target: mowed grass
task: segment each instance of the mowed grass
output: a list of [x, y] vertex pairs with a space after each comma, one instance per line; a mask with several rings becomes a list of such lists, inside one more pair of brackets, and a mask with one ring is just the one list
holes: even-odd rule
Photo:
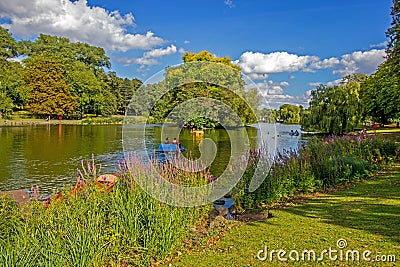
[[[229, 223], [232, 228], [213, 244], [196, 252], [188, 251], [179, 254], [170, 262], [165, 263], [165, 266], [318, 266], [395, 266], [400, 265], [400, 166], [380, 173], [370, 180], [354, 183], [328, 193], [316, 195], [306, 199], [302, 204], [294, 204], [281, 208], [271, 210], [273, 217], [264, 222], [248, 223], [241, 223], [237, 222]], [[301, 253], [305, 250], [315, 250], [317, 260], [301, 260]], [[358, 250], [360, 254], [360, 261], [354, 260], [349, 253], [348, 262], [345, 255], [348, 250]], [[276, 251], [272, 256], [273, 260], [270, 260], [271, 250], [283, 250], [287, 252], [283, 256], [287, 261], [279, 261]], [[267, 258], [263, 262], [257, 258], [257, 253], [261, 250], [265, 250], [266, 245], [268, 249]], [[337, 257], [336, 261], [330, 259], [329, 254], [325, 253], [322, 261], [318, 261], [323, 251], [331, 249], [339, 252], [332, 252], [332, 258]], [[300, 253], [299, 260], [290, 260], [289, 255], [293, 249]], [[337, 245], [338, 239], [345, 239], [348, 245], [341, 250]], [[370, 249], [369, 261], [362, 259], [362, 253]], [[295, 259], [297, 255], [293, 251], [291, 257]], [[340, 251], [344, 252], [340, 261]], [[386, 262], [376, 261], [386, 259]], [[261, 257], [266, 255], [261, 253]]]

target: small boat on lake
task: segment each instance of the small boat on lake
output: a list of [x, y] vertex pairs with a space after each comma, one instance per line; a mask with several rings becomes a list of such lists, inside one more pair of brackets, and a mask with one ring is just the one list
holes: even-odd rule
[[181, 152], [185, 150], [185, 148], [179, 144], [160, 144], [157, 149], [156, 152], [164, 153], [169, 152]]
[[291, 136], [299, 136], [299, 132], [297, 129], [296, 131], [290, 130], [292, 131], [288, 134]]

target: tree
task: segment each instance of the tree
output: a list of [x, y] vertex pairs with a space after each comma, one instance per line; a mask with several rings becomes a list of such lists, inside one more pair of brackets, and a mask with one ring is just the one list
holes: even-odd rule
[[[221, 102], [230, 107], [241, 119], [243, 124], [250, 124], [257, 121], [256, 114], [252, 111], [257, 109], [259, 102], [258, 92], [255, 90], [245, 90], [245, 84], [240, 71], [240, 67], [231, 63], [230, 57], [218, 58], [213, 56], [207, 51], [203, 51], [197, 54], [188, 52], [184, 54], [182, 58], [185, 64], [177, 67], [170, 67], [166, 69], [165, 79], [156, 86], [149, 86], [149, 88], [155, 88], [163, 96], [161, 100], [155, 103], [150, 115], [154, 118], [156, 122], [160, 122], [168, 116], [175, 107], [189, 100], [198, 98], [207, 99], [213, 99]], [[223, 105], [206, 108], [211, 102], [203, 101], [202, 105], [192, 105], [191, 110], [184, 113], [175, 112], [172, 117], [181, 124], [190, 125], [194, 123], [201, 127], [212, 127], [219, 126], [217, 122], [210, 119], [204, 119], [204, 117], [223, 118], [226, 122], [234, 114], [231, 112], [227, 112]], [[205, 112], [211, 112], [214, 114], [205, 114]]]
[[375, 121], [385, 124], [391, 119], [398, 118], [400, 117], [400, 77], [395, 74], [390, 62], [386, 61], [378, 69], [376, 73], [370, 76], [362, 83], [361, 89], [361, 97], [364, 110], [364, 117], [371, 117]]
[[25, 93], [23, 89], [22, 71], [22, 67], [20, 63], [11, 61], [9, 60], [19, 55], [19, 51], [18, 44], [7, 30], [1, 27], [0, 28], [0, 118], [2, 118], [4, 114], [8, 116], [8, 113], [12, 112], [13, 108], [22, 106], [25, 97]]
[[310, 105], [308, 112], [305, 112], [301, 123], [305, 130], [318, 131], [329, 133], [342, 134], [353, 130], [360, 123], [362, 116], [362, 109], [360, 97], [360, 85], [366, 76], [362, 74], [357, 74], [345, 77], [339, 86], [328, 87], [324, 85], [320, 85], [316, 90], [312, 91]]
[[287, 124], [299, 124], [300, 122], [301, 117], [300, 114], [301, 110], [299, 106], [289, 104], [285, 104], [281, 106], [280, 107], [278, 112], [280, 120]]
[[393, 0], [393, 5], [391, 9], [391, 16], [392, 18], [391, 27], [387, 30], [386, 35], [389, 39], [388, 48], [387, 46], [388, 62], [389, 66], [393, 69], [397, 76], [400, 76], [400, 4], [399, 0]]
[[375, 74], [371, 75], [362, 83], [361, 92], [364, 109], [364, 116], [381, 123], [387, 123], [391, 119], [399, 119], [400, 115], [400, 105], [399, 101], [400, 95], [400, 24], [400, 4], [399, 0], [393, 0], [393, 5], [391, 9], [391, 15], [392, 19], [391, 26], [386, 32], [386, 34], [389, 39], [387, 50], [387, 58], [385, 62], [381, 64]]
[[37, 56], [35, 57], [29, 58], [25, 61], [26, 65], [24, 72], [24, 78], [26, 83], [31, 89], [31, 95], [27, 102], [29, 111], [34, 114], [47, 115], [66, 115], [74, 113], [78, 105], [77, 99], [70, 91], [66, 79], [66, 72], [64, 67], [57, 59], [46, 56]]

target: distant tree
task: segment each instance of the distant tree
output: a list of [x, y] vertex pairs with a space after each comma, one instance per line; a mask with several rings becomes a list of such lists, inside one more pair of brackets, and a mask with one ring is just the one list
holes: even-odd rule
[[282, 120], [283, 123], [290, 124], [298, 124], [300, 123], [301, 115], [300, 113], [301, 111], [300, 107], [295, 105], [287, 104], [281, 105], [278, 112], [280, 120]]
[[258, 117], [259, 121], [263, 122], [272, 123], [276, 122], [275, 112], [276, 112], [275, 110], [267, 109], [268, 108], [264, 108], [260, 110], [259, 111]]
[[79, 104], [76, 97], [71, 93], [66, 80], [66, 72], [64, 67], [57, 59], [45, 56], [38, 56], [29, 58], [25, 62], [26, 66], [24, 70], [24, 78], [27, 85], [31, 90], [31, 94], [27, 102], [28, 108], [33, 114], [48, 115], [68, 115], [74, 113]]

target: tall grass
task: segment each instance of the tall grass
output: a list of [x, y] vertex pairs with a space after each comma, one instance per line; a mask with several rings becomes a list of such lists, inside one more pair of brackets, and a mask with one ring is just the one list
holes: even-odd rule
[[[48, 207], [44, 207], [40, 202], [32, 202], [26, 212], [22, 214], [16, 204], [8, 199], [1, 198], [0, 222], [1, 226], [0, 266], [114, 266], [118, 265], [147, 266], [156, 261], [164, 259], [175, 249], [182, 245], [182, 241], [188, 233], [188, 229], [204, 220], [210, 207], [181, 208], [161, 203], [142, 190], [134, 181], [134, 175], [146, 175], [148, 166], [134, 157], [130, 157], [126, 161], [121, 163], [121, 178], [111, 190], [106, 190], [95, 185], [93, 178], [98, 176], [98, 171], [94, 163], [84, 166], [77, 180], [77, 186], [73, 189], [65, 190], [61, 198], [52, 201]], [[168, 173], [167, 179], [172, 178], [176, 179], [175, 175], [178, 170], [164, 170], [169, 167], [162, 166], [158, 171]], [[194, 186], [207, 180], [204, 172], [204, 179], [177, 181]]]
[[356, 179], [360, 179], [369, 175], [383, 166], [392, 162], [399, 157], [399, 146], [394, 142], [372, 135], [363, 134], [365, 135], [354, 135], [330, 136], [322, 140], [316, 138], [309, 141], [305, 146], [301, 147], [296, 151], [288, 151], [278, 154], [268, 175], [260, 187], [254, 192], [249, 192], [247, 189], [253, 176], [255, 167], [261, 154], [254, 150], [250, 155], [247, 168], [242, 179], [238, 184], [236, 190], [233, 191], [238, 210], [254, 209], [266, 204], [284, 200], [297, 193], [306, 192], [310, 192], [326, 188]]

